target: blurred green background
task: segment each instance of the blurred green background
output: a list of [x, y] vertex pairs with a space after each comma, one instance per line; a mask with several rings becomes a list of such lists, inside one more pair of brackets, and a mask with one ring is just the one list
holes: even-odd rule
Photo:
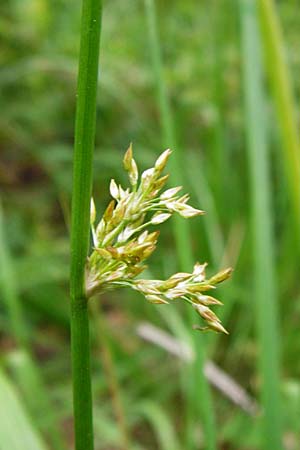
[[[94, 198], [100, 214], [109, 200], [108, 185], [111, 177], [126, 183], [121, 159], [131, 140], [139, 167], [147, 169], [167, 146], [173, 146], [177, 168], [171, 166], [173, 180], [182, 180], [194, 206], [206, 210], [206, 216], [188, 221], [194, 261], [209, 261], [209, 274], [229, 265], [234, 266], [234, 277], [217, 292], [224, 305], [218, 312], [231, 335], [199, 334], [192, 330], [186, 309], [179, 305], [155, 306], [124, 290], [103, 296], [91, 313], [91, 333], [96, 449], [194, 450], [207, 448], [202, 426], [208, 411], [198, 415], [199, 388], [196, 374], [188, 369], [192, 366], [190, 348], [199, 345], [203, 349], [207, 378], [213, 386], [210, 416], [214, 415], [218, 450], [251, 450], [281, 448], [266, 444], [266, 429], [279, 418], [282, 422], [283, 449], [300, 450], [300, 394], [299, 185], [299, 127], [300, 11], [296, 0], [276, 1], [273, 10], [255, 9], [255, 1], [215, 0], [156, 0], [157, 36], [153, 27], [153, 3], [141, 0], [114, 0], [104, 2], [94, 172]], [[81, 1], [60, 0], [8, 0], [0, 5], [0, 255], [0, 450], [71, 449], [73, 444], [68, 295], [70, 202], [72, 185], [72, 158]], [[160, 244], [150, 262], [149, 275], [162, 279], [179, 270], [192, 271], [192, 267], [181, 267], [183, 248], [176, 248], [172, 222], [162, 225]], [[267, 31], [275, 18], [275, 35]], [[101, 314], [96, 310], [101, 302]]]

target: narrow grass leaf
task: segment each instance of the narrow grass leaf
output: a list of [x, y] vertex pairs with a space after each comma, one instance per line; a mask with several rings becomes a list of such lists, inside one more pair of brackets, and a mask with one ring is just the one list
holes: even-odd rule
[[153, 402], [149, 401], [149, 402], [140, 403], [138, 406], [138, 412], [144, 416], [147, 420], [151, 426], [154, 432], [159, 445], [160, 450], [179, 450], [181, 447], [177, 439], [175, 430], [173, 425], [170, 420], [169, 415], [157, 404]]
[[13, 386], [1, 369], [0, 370], [0, 434], [1, 438], [0, 443], [0, 450], [46, 450], [46, 446], [43, 442], [37, 431], [33, 426]]
[[261, 398], [264, 410], [263, 429], [263, 449], [282, 450], [281, 435], [281, 415], [279, 375], [279, 336], [277, 310], [277, 299], [274, 258], [273, 222], [271, 204], [271, 189], [269, 159], [267, 141], [267, 130], [265, 118], [265, 102], [263, 86], [263, 77], [261, 61], [259, 31], [257, 21], [256, 3], [251, 0], [240, 0], [240, 5], [242, 40], [242, 54], [243, 64], [247, 143], [251, 190], [253, 241], [254, 278], [253, 294], [256, 304], [257, 335], [259, 348], [258, 362], [259, 374], [262, 378]]
[[[286, 174], [292, 206], [293, 207], [296, 226], [296, 235], [299, 236], [300, 224], [300, 140], [299, 129], [292, 84], [286, 57], [283, 37], [279, 19], [274, 1], [272, 0], [258, 0], [258, 8], [261, 28], [265, 62], [277, 116], [278, 124], [281, 131], [282, 141], [282, 155], [286, 170]], [[298, 236], [298, 243], [300, 246], [300, 239]]]
[[[185, 449], [194, 449], [196, 445], [193, 435], [193, 425], [196, 418], [201, 415], [203, 423], [205, 438], [205, 443], [207, 450], [216, 450], [216, 438], [215, 421], [209, 386], [203, 374], [203, 370], [205, 358], [204, 339], [199, 335], [193, 335], [196, 358], [195, 364], [189, 369], [187, 369], [186, 377], [187, 383], [187, 433], [185, 445]], [[162, 134], [164, 145], [174, 150], [172, 157], [171, 176], [175, 185], [182, 185], [184, 173], [182, 169], [184, 166], [182, 156], [176, 143], [175, 129], [165, 80], [163, 70], [162, 54], [157, 25], [155, 2], [154, 0], [145, 0], [146, 15], [149, 38], [150, 55], [153, 67], [154, 79], [157, 95], [162, 130]], [[185, 270], [193, 266], [193, 259], [189, 228], [185, 221], [178, 219], [174, 223], [174, 231], [177, 253], [181, 270]], [[190, 324], [193, 319], [190, 313]]]

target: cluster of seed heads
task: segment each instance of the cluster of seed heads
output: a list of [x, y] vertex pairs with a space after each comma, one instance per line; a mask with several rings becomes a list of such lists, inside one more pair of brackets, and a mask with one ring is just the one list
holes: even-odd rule
[[206, 293], [216, 288], [217, 284], [229, 278], [232, 270], [227, 269], [206, 280], [205, 272], [206, 264], [195, 263], [193, 273], [176, 273], [166, 280], [153, 280], [135, 279], [139, 274], [146, 269], [145, 262], [156, 248], [159, 231], [149, 232], [147, 228], [163, 223], [176, 213], [185, 218], [189, 218], [204, 214], [202, 210], [195, 209], [187, 203], [189, 199], [188, 194], [180, 195], [181, 187], [174, 187], [161, 192], [168, 178], [168, 175], [161, 176], [171, 152], [167, 150], [162, 153], [155, 163], [154, 167], [144, 171], [139, 178], [138, 168], [132, 153], [132, 145], [125, 154], [123, 162], [129, 177], [131, 188], [124, 189], [112, 179], [110, 185], [110, 193], [113, 198], [106, 209], [100, 222], [96, 225], [96, 212], [93, 199], [91, 203], [91, 225], [94, 248], [87, 261], [86, 290], [88, 297], [118, 287], [130, 287], [143, 294], [149, 302], [157, 304], [166, 304], [178, 299], [188, 302], [206, 322], [206, 327], [195, 327], [202, 330], [210, 329], [220, 332], [227, 333], [217, 316], [211, 311], [210, 306], [222, 304], [218, 300]]

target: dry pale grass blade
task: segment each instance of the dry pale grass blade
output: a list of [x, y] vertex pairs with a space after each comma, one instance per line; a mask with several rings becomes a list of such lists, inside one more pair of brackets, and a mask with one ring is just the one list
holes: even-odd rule
[[[245, 389], [241, 386], [228, 374], [214, 363], [211, 361], [206, 361], [204, 368], [204, 373], [210, 383], [226, 397], [250, 415], [257, 415], [259, 408], [255, 400], [247, 393]], [[154, 344], [165, 350], [169, 353], [190, 364], [194, 360], [195, 356], [191, 346], [186, 343], [179, 340], [163, 330], [149, 323], [143, 322], [137, 326], [137, 334], [145, 340]]]

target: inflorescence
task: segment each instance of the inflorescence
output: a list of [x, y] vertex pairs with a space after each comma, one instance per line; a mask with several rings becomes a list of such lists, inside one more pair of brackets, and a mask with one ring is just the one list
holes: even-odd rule
[[112, 179], [110, 183], [110, 193], [113, 198], [106, 209], [100, 222], [96, 225], [96, 212], [93, 200], [91, 202], [91, 225], [94, 248], [87, 261], [86, 284], [87, 297], [118, 287], [130, 287], [143, 294], [149, 302], [157, 304], [166, 304], [178, 299], [188, 302], [206, 322], [206, 327], [194, 327], [201, 330], [211, 329], [215, 331], [227, 333], [220, 320], [209, 307], [213, 305], [222, 305], [220, 301], [206, 293], [215, 289], [217, 284], [229, 278], [232, 272], [230, 268], [222, 271], [210, 278], [206, 279], [205, 270], [207, 263], [202, 264], [196, 263], [192, 273], [176, 273], [166, 280], [154, 280], [136, 279], [146, 268], [145, 262], [156, 248], [159, 231], [149, 232], [147, 228], [163, 223], [176, 213], [185, 218], [189, 218], [204, 214], [204, 211], [194, 208], [187, 203], [189, 199], [189, 194], [180, 196], [181, 187], [174, 187], [161, 192], [168, 178], [168, 175], [161, 176], [171, 152], [167, 150], [162, 153], [155, 163], [154, 167], [144, 171], [139, 179], [138, 169], [132, 153], [131, 144], [124, 157], [123, 164], [128, 173], [131, 187], [125, 190]]

